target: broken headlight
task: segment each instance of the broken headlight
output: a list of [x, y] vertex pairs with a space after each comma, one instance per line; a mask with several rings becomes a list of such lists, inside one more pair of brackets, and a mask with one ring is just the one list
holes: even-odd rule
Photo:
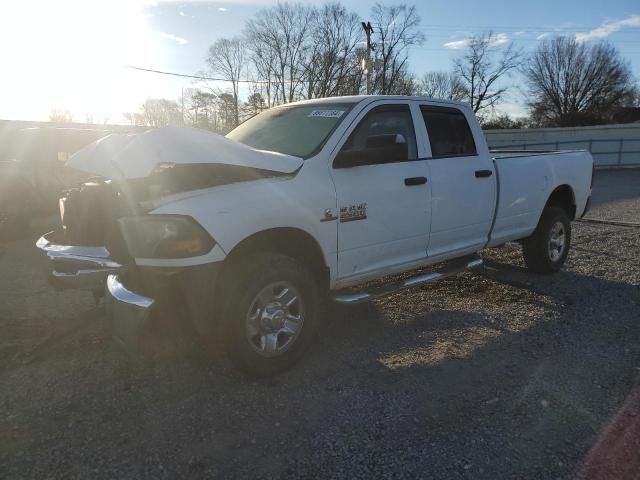
[[215, 242], [207, 232], [192, 217], [181, 215], [153, 214], [122, 218], [118, 221], [130, 255], [136, 258], [152, 258], [167, 259], [184, 258], [204, 255], [213, 248]]

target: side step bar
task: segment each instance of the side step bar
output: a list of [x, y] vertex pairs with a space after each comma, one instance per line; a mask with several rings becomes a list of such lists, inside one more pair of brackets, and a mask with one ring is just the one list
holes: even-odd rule
[[473, 256], [447, 264], [440, 270], [423, 274], [413, 277], [375, 287], [368, 291], [345, 293], [338, 292], [333, 296], [333, 300], [338, 303], [345, 304], [351, 304], [365, 302], [394, 292], [403, 289], [438, 281], [451, 276], [470, 270], [477, 268], [483, 265], [483, 260], [477, 256]]

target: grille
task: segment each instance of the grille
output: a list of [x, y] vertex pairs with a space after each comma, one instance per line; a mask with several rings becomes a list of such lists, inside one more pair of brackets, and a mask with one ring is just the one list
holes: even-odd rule
[[126, 215], [127, 210], [123, 204], [122, 197], [115, 185], [108, 181], [103, 181], [98, 179], [85, 182], [76, 188], [66, 190], [60, 200], [60, 215], [65, 242], [70, 245], [83, 246], [105, 246], [111, 252], [113, 259], [121, 263], [126, 263], [128, 259], [125, 245], [117, 223], [117, 218]]

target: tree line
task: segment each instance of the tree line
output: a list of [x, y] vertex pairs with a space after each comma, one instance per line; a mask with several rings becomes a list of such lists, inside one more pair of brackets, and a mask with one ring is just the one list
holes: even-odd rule
[[[224, 79], [225, 88], [215, 83], [204, 87], [187, 89], [180, 100], [148, 99], [138, 112], [124, 115], [133, 124], [159, 126], [171, 124], [185, 124], [224, 133], [248, 118], [268, 108], [304, 99], [371, 93], [378, 94], [420, 95], [466, 102], [488, 128], [519, 128], [523, 126], [564, 126], [620, 122], [620, 114], [640, 107], [638, 90], [629, 65], [611, 44], [578, 42], [575, 38], [562, 36], [542, 41], [530, 55], [490, 31], [467, 39], [464, 50], [453, 61], [449, 71], [430, 71], [417, 78], [409, 67], [409, 50], [425, 42], [416, 6], [376, 4], [372, 6], [369, 17], [373, 30], [371, 52], [367, 48], [361, 18], [340, 4], [333, 2], [312, 6], [302, 3], [280, 3], [264, 9], [247, 21], [241, 35], [216, 40], [208, 49], [203, 76]], [[511, 81], [516, 73], [523, 75], [529, 118], [516, 120], [495, 114], [496, 108], [513, 88]], [[240, 98], [243, 91], [248, 93], [245, 99]]]

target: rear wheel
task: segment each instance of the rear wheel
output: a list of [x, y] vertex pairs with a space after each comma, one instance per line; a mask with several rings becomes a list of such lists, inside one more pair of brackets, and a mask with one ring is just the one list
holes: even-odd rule
[[523, 254], [525, 263], [530, 270], [539, 273], [548, 274], [558, 272], [565, 263], [569, 251], [571, 239], [571, 226], [569, 216], [565, 209], [558, 207], [547, 207], [544, 212], [536, 229], [531, 236], [523, 241]]
[[318, 287], [313, 276], [304, 265], [292, 258], [279, 254], [258, 254], [245, 259], [234, 270], [228, 292], [227, 303], [224, 314], [226, 347], [233, 364], [251, 376], [269, 376], [290, 368], [299, 360], [310, 345], [317, 331], [320, 304]]

